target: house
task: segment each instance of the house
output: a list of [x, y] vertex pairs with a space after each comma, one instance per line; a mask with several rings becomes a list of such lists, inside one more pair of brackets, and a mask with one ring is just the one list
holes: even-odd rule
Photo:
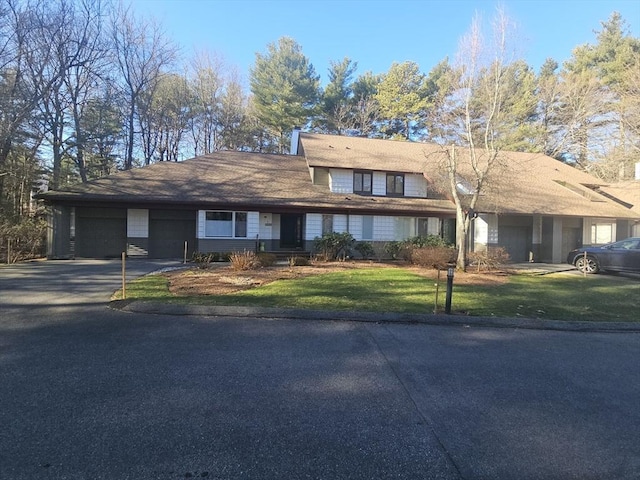
[[[640, 218], [640, 161], [635, 166], [635, 179], [611, 184], [603, 185], [598, 188], [602, 194], [621, 202], [635, 214], [636, 218]], [[635, 237], [640, 237], [640, 222], [636, 221], [631, 226], [630, 236]]]
[[[437, 183], [442, 174], [442, 149], [436, 145], [303, 133], [294, 129], [290, 156], [239, 152], [218, 152], [177, 163], [165, 162], [112, 175], [97, 180], [41, 195], [50, 207], [49, 258], [96, 257], [117, 257], [125, 250], [130, 256], [141, 255], [157, 258], [181, 258], [185, 252], [226, 252], [258, 249], [275, 252], [310, 252], [315, 238], [329, 231], [349, 231], [356, 239], [379, 244], [425, 234], [438, 234], [452, 241], [455, 237], [455, 208]], [[541, 154], [505, 153], [500, 173], [491, 179], [478, 207], [469, 249], [477, 250], [496, 245], [504, 246], [515, 261], [563, 262], [567, 251], [581, 243], [602, 243], [627, 236], [640, 218], [626, 203], [599, 192], [600, 181]]]
[[[602, 244], [627, 237], [640, 224], [639, 199], [634, 200], [635, 206], [618, 198], [620, 191], [605, 192], [607, 185], [599, 179], [542, 154], [502, 152], [488, 179], [476, 209], [478, 216], [473, 222], [469, 248], [473, 250], [481, 250], [494, 246], [503, 246], [515, 262], [532, 261], [558, 263], [564, 262], [569, 251], [582, 244]], [[404, 142], [301, 133], [300, 145], [311, 169], [327, 170], [337, 179], [348, 177], [351, 171], [387, 172], [394, 169], [400, 172], [423, 171], [428, 186], [436, 184], [436, 178], [444, 176], [446, 157], [440, 145], [412, 142]], [[458, 151], [461, 177], [459, 192], [464, 193], [465, 158], [466, 152], [462, 149]], [[329, 181], [330, 189], [342, 188]], [[410, 233], [422, 233], [413, 229]]]

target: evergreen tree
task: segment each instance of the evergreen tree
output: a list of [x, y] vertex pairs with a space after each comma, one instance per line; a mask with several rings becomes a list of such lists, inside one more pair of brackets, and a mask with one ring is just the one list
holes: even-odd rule
[[321, 111], [322, 115], [318, 123], [321, 129], [327, 133], [331, 133], [342, 134], [352, 123], [352, 104], [353, 91], [351, 86], [352, 82], [352, 77], [357, 67], [357, 63], [345, 57], [340, 63], [331, 62], [329, 72], [329, 83], [325, 89], [322, 96]]
[[560, 79], [558, 73], [559, 64], [551, 58], [547, 58], [541, 68], [537, 80], [536, 90], [537, 106], [536, 124], [537, 136], [537, 143], [544, 154], [557, 158], [562, 148], [563, 138], [559, 133], [562, 127], [560, 119]]
[[358, 77], [351, 87], [352, 93], [351, 104], [349, 109], [352, 116], [351, 120], [350, 129], [357, 131], [358, 135], [362, 137], [377, 136], [379, 132], [380, 120], [380, 107], [376, 98], [378, 87], [381, 81], [381, 76], [375, 75], [370, 71]]
[[276, 140], [279, 152], [283, 154], [288, 147], [288, 137], [294, 126], [307, 126], [314, 113], [319, 95], [319, 77], [315, 72], [314, 67], [303, 54], [300, 46], [291, 38], [283, 37], [279, 41], [268, 45], [267, 55], [256, 53], [256, 62], [250, 73], [250, 86], [258, 119]]
[[380, 107], [380, 112], [385, 123], [384, 132], [386, 136], [399, 137], [409, 140], [423, 127], [423, 122], [426, 110], [429, 106], [429, 101], [425, 76], [421, 73], [417, 64], [413, 62], [406, 62], [399, 64], [394, 62], [390, 69], [384, 76], [378, 87], [376, 99]]
[[[626, 23], [618, 12], [614, 12], [608, 21], [602, 23], [602, 29], [596, 33], [596, 43], [583, 45], [574, 49], [572, 57], [565, 65], [564, 76], [566, 92], [571, 93], [577, 91], [581, 94], [590, 94], [590, 98], [585, 99], [586, 107], [582, 110], [569, 110], [567, 114], [575, 114], [567, 119], [570, 123], [580, 126], [574, 133], [573, 142], [567, 146], [567, 154], [575, 157], [578, 163], [595, 174], [610, 180], [630, 177], [633, 170], [632, 166], [640, 146], [640, 139], [637, 134], [637, 129], [626, 127], [634, 124], [638, 100], [634, 90], [628, 88], [631, 78], [638, 69], [640, 58], [640, 39], [631, 36]], [[565, 102], [569, 104], [578, 102], [577, 98], [566, 98]]]

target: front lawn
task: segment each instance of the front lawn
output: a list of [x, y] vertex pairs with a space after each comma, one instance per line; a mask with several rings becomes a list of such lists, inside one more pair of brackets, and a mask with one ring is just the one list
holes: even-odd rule
[[541, 276], [513, 275], [509, 277], [509, 282], [494, 288], [486, 288], [471, 286], [460, 286], [455, 291], [455, 308], [468, 311], [473, 316], [521, 317], [566, 320], [599, 321], [640, 321], [640, 281], [633, 279], [600, 275], [593, 275], [585, 277], [560, 273]]
[[[167, 276], [151, 275], [132, 282], [127, 286], [127, 298], [134, 299], [208, 305], [280, 307], [333, 310], [416, 313], [432, 313], [434, 308], [435, 287], [433, 278], [400, 268], [368, 268], [350, 270], [279, 281], [231, 294], [187, 296], [175, 296], [169, 292]], [[478, 316], [519, 317], [564, 320], [605, 321], [640, 321], [640, 282], [634, 279], [597, 275], [584, 278], [576, 275], [557, 274], [541, 276], [512, 275], [499, 282], [482, 282], [482, 274], [478, 274], [475, 282], [473, 275], [467, 274], [457, 284], [454, 278], [452, 312]], [[439, 307], [444, 310], [446, 275], [440, 281]]]

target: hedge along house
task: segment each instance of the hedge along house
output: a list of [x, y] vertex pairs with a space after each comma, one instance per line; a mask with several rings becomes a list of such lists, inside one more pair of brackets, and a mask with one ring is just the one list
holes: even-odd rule
[[[192, 252], [226, 252], [258, 249], [273, 252], [311, 252], [314, 238], [328, 232], [349, 232], [358, 240], [381, 244], [424, 234], [438, 234], [452, 241], [455, 237], [455, 209], [435, 183], [443, 176], [442, 151], [438, 145], [302, 133], [294, 129], [290, 156], [237, 152], [219, 152], [176, 163], [165, 162], [112, 175], [88, 183], [40, 195], [50, 205], [49, 258], [116, 257], [124, 252], [155, 258], [182, 258], [186, 244], [189, 257]], [[596, 243], [625, 237], [638, 217], [625, 203], [593, 191], [599, 180], [543, 155], [507, 153], [489, 181], [480, 202], [469, 249], [480, 250], [493, 246], [504, 246], [516, 262], [528, 260], [562, 262], [566, 251], [581, 243]]]
[[[505, 248], [514, 262], [532, 261], [554, 263], [562, 263], [571, 249], [584, 244], [602, 244], [624, 238], [638, 230], [640, 223], [640, 212], [634, 204], [620, 198], [630, 198], [625, 186], [615, 189], [594, 177], [542, 154], [501, 152], [497, 162], [487, 178], [476, 208], [477, 217], [472, 222], [468, 248], [477, 252], [499, 246]], [[432, 197], [434, 189], [446, 192], [446, 188], [435, 188], [446, 183], [446, 156], [440, 145], [301, 133], [300, 138], [300, 153], [306, 157], [315, 184], [328, 186], [331, 191], [348, 194], [370, 195], [373, 200], [387, 202], [390, 194], [389, 183], [394, 175], [404, 176], [405, 185], [425, 185], [417, 180], [416, 173], [420, 172], [426, 180], [426, 199]], [[458, 193], [464, 194], [471, 186], [473, 177], [465, 160], [466, 150], [458, 149], [459, 171]], [[422, 229], [418, 218], [415, 228], [406, 228], [401, 236], [425, 233], [435, 233], [437, 229]], [[371, 190], [360, 191], [361, 178], [372, 179]]]
[[[176, 163], [165, 162], [115, 174], [61, 191], [51, 191], [40, 195], [50, 206], [48, 258], [90, 257], [94, 258], [117, 257], [124, 251], [131, 256], [139, 255], [154, 258], [182, 258], [186, 241], [188, 257], [194, 252], [227, 252], [258, 249], [273, 252], [311, 252], [314, 238], [330, 231], [350, 231], [357, 240], [400, 240], [418, 233], [440, 233], [444, 220], [453, 218], [451, 203], [441, 196], [428, 195], [426, 181], [419, 170], [398, 172], [391, 194], [386, 196], [386, 176], [363, 177], [363, 188], [373, 188], [373, 195], [361, 195], [353, 192], [353, 174], [343, 174], [342, 184], [334, 177], [330, 187], [320, 173], [309, 167], [304, 156], [263, 154], [224, 151]], [[299, 144], [296, 131], [294, 147]]]

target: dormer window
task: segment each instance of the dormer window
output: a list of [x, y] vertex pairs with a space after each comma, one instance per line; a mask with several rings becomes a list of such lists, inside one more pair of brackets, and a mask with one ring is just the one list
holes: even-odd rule
[[361, 195], [372, 195], [372, 172], [364, 171], [354, 171], [353, 176], [353, 193]]
[[404, 196], [404, 174], [396, 173], [388, 173], [386, 176], [386, 192], [387, 196]]

